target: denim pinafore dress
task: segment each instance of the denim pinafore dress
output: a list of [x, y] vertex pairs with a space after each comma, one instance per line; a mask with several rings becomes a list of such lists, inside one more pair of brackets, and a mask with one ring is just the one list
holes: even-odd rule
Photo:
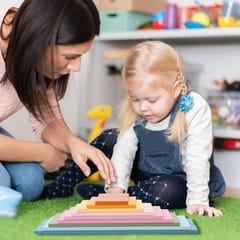
[[[135, 160], [134, 166], [135, 170], [134, 171], [137, 175], [139, 180], [144, 180], [159, 175], [171, 175], [173, 174], [182, 178], [186, 180], [186, 175], [182, 168], [179, 144], [175, 143], [169, 141], [167, 135], [167, 130], [162, 130], [156, 131], [150, 130], [145, 127], [147, 122], [148, 121], [137, 118], [134, 125], [134, 130], [138, 139], [139, 143], [138, 156]], [[212, 153], [210, 160], [210, 179], [209, 184], [210, 192], [209, 199], [214, 198], [221, 195], [225, 192], [225, 182], [222, 175], [220, 171], [214, 164], [214, 157]], [[171, 113], [169, 124], [169, 128], [173, 124], [177, 112], [179, 108], [179, 100], [175, 105]]]

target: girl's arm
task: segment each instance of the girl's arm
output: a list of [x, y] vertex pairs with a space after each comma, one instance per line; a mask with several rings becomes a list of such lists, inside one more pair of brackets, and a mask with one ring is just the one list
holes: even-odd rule
[[105, 189], [106, 189], [108, 193], [112, 193], [127, 192], [128, 187], [134, 159], [136, 154], [138, 141], [132, 126], [130, 128], [123, 132], [119, 134], [117, 141], [117, 142], [114, 147], [113, 154], [111, 160], [115, 170], [116, 174], [116, 181], [111, 184], [112, 185], [106, 184]]
[[187, 177], [187, 186], [188, 190], [186, 202], [187, 206], [187, 212], [190, 214], [197, 213], [201, 215], [206, 213], [211, 216], [212, 215], [221, 215], [220, 211], [209, 206], [209, 188], [208, 184], [210, 176], [210, 164], [209, 160], [213, 150], [213, 135], [211, 113], [210, 107], [207, 103], [201, 96], [196, 93], [192, 93], [194, 100], [194, 106], [190, 111], [186, 113], [186, 117], [187, 133], [186, 140], [183, 144], [182, 149], [183, 163], [183, 167], [186, 173]]

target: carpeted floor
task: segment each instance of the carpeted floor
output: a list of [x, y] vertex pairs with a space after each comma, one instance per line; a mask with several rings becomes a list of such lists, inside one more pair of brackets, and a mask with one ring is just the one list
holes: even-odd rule
[[[62, 236], [35, 235], [34, 232], [35, 228], [45, 219], [49, 218], [57, 213], [69, 208], [75, 205], [82, 200], [79, 196], [76, 195], [73, 197], [65, 199], [41, 200], [30, 203], [26, 203], [24, 202], [20, 204], [18, 214], [15, 219], [0, 219], [0, 239], [3, 240], [59, 240], [83, 239], [92, 240], [144, 240], [153, 240], [157, 239], [172, 240], [227, 240], [225, 239], [234, 240], [239, 240], [240, 236], [240, 199], [222, 198], [218, 198], [216, 201], [216, 206], [224, 212], [224, 216], [220, 218], [210, 218], [206, 216], [202, 217], [198, 216], [189, 216], [194, 220], [200, 231], [200, 233], [196, 235], [140, 235], [85, 235], [60, 235]], [[178, 214], [183, 214], [187, 216], [184, 209], [174, 211]]]

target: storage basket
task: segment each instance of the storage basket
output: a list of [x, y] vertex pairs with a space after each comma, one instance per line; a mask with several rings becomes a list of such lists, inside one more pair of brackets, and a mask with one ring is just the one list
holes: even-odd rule
[[150, 21], [151, 21], [151, 15], [129, 11], [102, 11], [100, 12], [101, 20], [101, 32], [111, 32], [128, 31], [135, 30], [140, 26]]

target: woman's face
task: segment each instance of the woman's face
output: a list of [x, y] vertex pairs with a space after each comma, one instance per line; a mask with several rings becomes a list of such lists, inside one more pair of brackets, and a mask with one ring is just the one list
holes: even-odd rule
[[[81, 59], [82, 55], [89, 51], [90, 48], [92, 44], [93, 40], [84, 43], [72, 45], [55, 45], [53, 49], [49, 48], [43, 58], [43, 62], [41, 70], [40, 70], [42, 74], [50, 79], [57, 79], [63, 75], [69, 74], [71, 71], [78, 72], [80, 69], [81, 63]], [[53, 54], [53, 59], [52, 56], [52, 52]]]

